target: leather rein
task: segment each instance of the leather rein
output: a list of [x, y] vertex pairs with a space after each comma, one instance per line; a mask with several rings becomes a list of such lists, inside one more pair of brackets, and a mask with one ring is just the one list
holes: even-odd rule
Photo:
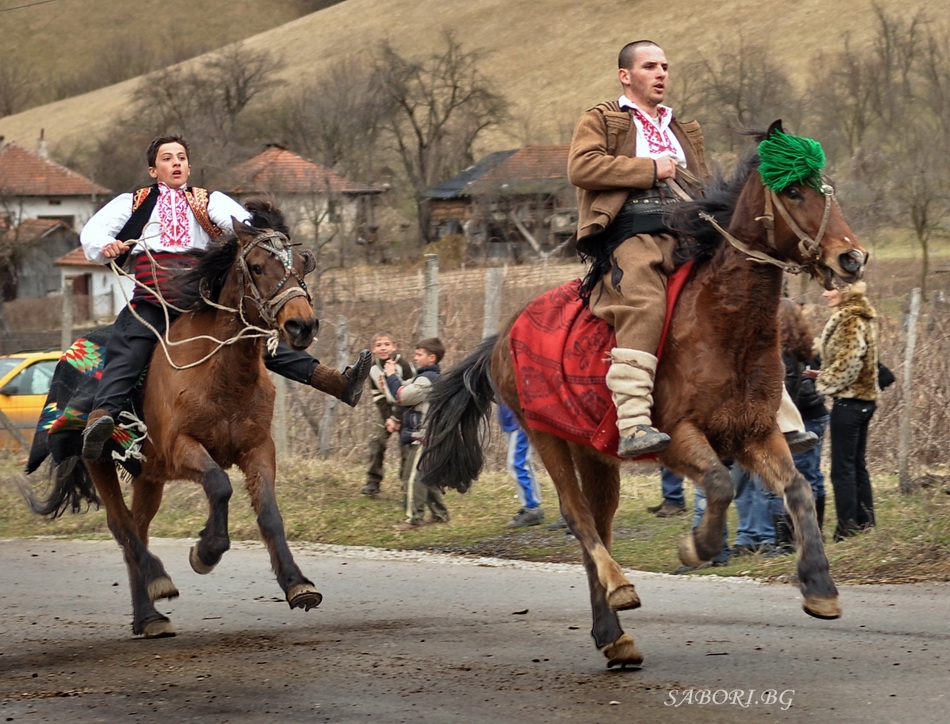
[[766, 229], [768, 249], [776, 252], [774, 229], [775, 218], [773, 209], [777, 209], [780, 215], [799, 240], [798, 247], [803, 259], [803, 264], [793, 264], [776, 258], [765, 252], [753, 248], [731, 234], [718, 223], [713, 216], [705, 212], [700, 212], [699, 216], [710, 223], [732, 246], [745, 254], [752, 261], [774, 265], [791, 274], [810, 273], [816, 268], [819, 257], [821, 240], [824, 236], [829, 218], [832, 204], [835, 203], [833, 186], [824, 182], [819, 190], [825, 198], [825, 202], [822, 219], [817, 233], [813, 238], [803, 231], [791, 216], [778, 194], [763, 183], [765, 212], [755, 220], [762, 222]]

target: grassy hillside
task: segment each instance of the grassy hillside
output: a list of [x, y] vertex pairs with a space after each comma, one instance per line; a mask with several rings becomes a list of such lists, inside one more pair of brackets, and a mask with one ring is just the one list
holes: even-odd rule
[[[468, 49], [481, 48], [491, 52], [482, 69], [514, 104], [514, 118], [508, 126], [483, 140], [484, 150], [533, 142], [566, 142], [578, 114], [587, 106], [618, 93], [615, 69], [616, 52], [627, 41], [647, 36], [664, 46], [674, 66], [700, 54], [711, 55], [723, 44], [733, 48], [740, 36], [748, 43], [765, 43], [799, 87], [807, 88], [815, 52], [834, 49], [847, 32], [858, 43], [871, 36], [874, 22], [871, 0], [802, 0], [792, 4], [775, 0], [722, 0], [718, 4], [693, 0], [670, 0], [662, 4], [628, 0], [546, 0], [541, 3], [524, 0], [468, 0], [464, 3], [439, 0], [345, 0], [339, 4], [254, 35], [245, 42], [254, 49], [282, 49], [289, 66], [284, 74], [291, 83], [320, 73], [332, 63], [354, 52], [371, 52], [379, 41], [387, 38], [399, 50], [409, 55], [440, 47], [443, 29], [452, 29]], [[33, 147], [42, 127], [52, 147], [75, 142], [81, 135], [101, 133], [109, 117], [123, 106], [135, 81], [126, 82], [0, 120], [0, 135]], [[155, 27], [157, 1], [118, 5], [118, 0], [97, 0], [95, 15], [82, 16], [82, 22], [50, 22], [35, 31], [44, 33], [43, 47], [60, 47], [59, 38], [96, 37], [121, 30], [122, 35]], [[176, 12], [162, 22], [188, 33], [211, 24], [195, 15], [199, 10], [223, 21], [243, 17], [242, 29], [251, 28], [266, 8], [270, 20], [279, 20], [281, 3], [244, 1], [194, 3], [172, 0], [163, 4]], [[61, 0], [30, 11], [49, 13], [91, 4], [77, 0]], [[912, 11], [919, 6], [897, 0], [877, 0], [889, 12]], [[21, 11], [0, 14], [4, 28], [11, 25]]]

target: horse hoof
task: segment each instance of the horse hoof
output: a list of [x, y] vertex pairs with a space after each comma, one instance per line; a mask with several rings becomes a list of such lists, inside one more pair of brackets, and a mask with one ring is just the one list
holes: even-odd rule
[[162, 599], [171, 599], [179, 597], [179, 591], [170, 578], [165, 575], [150, 582], [147, 587], [147, 592], [151, 601], [156, 601]]
[[297, 584], [290, 589], [287, 593], [287, 599], [291, 608], [302, 608], [306, 611], [319, 606], [322, 601], [322, 595], [310, 584]]
[[806, 599], [803, 604], [804, 611], [811, 616], [821, 619], [836, 619], [840, 617], [842, 612], [840, 604], [837, 597], [812, 597]]
[[680, 560], [684, 566], [694, 568], [702, 564], [705, 561], [699, 557], [696, 550], [694, 537], [691, 533], [681, 539], [678, 546], [678, 553]]
[[172, 637], [176, 636], [176, 632], [170, 621], [166, 619], [160, 619], [149, 623], [144, 627], [143, 632], [144, 638], [148, 639]]
[[617, 665], [622, 669], [629, 667], [635, 669], [641, 668], [644, 658], [637, 648], [633, 639], [629, 634], [624, 633], [616, 642], [607, 646], [602, 649], [604, 655], [608, 658], [607, 667], [612, 668]]
[[193, 570], [197, 573], [202, 575], [206, 575], [214, 571], [215, 565], [206, 565], [201, 561], [197, 551], [197, 546], [193, 546], [190, 550], [189, 557], [189, 562]]
[[636, 592], [635, 588], [631, 583], [620, 587], [609, 593], [607, 597], [608, 604], [613, 611], [629, 610], [637, 608], [641, 606], [641, 602]]

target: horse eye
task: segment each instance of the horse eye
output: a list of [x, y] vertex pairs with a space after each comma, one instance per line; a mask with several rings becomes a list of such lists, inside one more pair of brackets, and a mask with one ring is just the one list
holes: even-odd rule
[[789, 198], [793, 200], [799, 200], [802, 198], [802, 194], [798, 188], [794, 186], [790, 186], [784, 190], [784, 194]]
[[259, 276], [264, 273], [264, 267], [259, 264], [254, 264], [250, 267], [252, 274]]

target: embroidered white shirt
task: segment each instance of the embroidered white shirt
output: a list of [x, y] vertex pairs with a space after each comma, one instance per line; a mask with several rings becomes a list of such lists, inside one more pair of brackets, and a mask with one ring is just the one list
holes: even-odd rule
[[[96, 213], [84, 226], [79, 236], [86, 258], [95, 263], [105, 264], [111, 261], [102, 254], [102, 249], [113, 241], [132, 215], [133, 193], [124, 193], [116, 197]], [[187, 246], [169, 243], [170, 236], [161, 234], [160, 203], [156, 204], [142, 234], [143, 241], [132, 247], [131, 253], [141, 253], [143, 243], [153, 250], [182, 252], [195, 248], [206, 248], [212, 239], [201, 226], [190, 207], [187, 208], [188, 226]], [[209, 194], [208, 214], [212, 222], [228, 234], [232, 231], [231, 216], [247, 223], [252, 216], [243, 206], [222, 192], [214, 191]]]
[[[686, 166], [686, 157], [680, 142], [669, 128], [673, 115], [672, 109], [662, 104], [658, 105], [659, 117], [657, 121], [653, 120], [650, 115], [622, 94], [618, 101], [621, 108], [633, 108], [640, 112], [632, 114], [637, 131], [636, 153], [638, 157], [658, 158], [673, 155], [679, 165]], [[658, 135], [664, 143], [660, 144], [655, 143], [651, 144], [649, 138], [656, 138]], [[659, 146], [667, 145], [670, 149], [651, 150], [651, 146]], [[644, 127], [646, 123], [653, 127]]]

